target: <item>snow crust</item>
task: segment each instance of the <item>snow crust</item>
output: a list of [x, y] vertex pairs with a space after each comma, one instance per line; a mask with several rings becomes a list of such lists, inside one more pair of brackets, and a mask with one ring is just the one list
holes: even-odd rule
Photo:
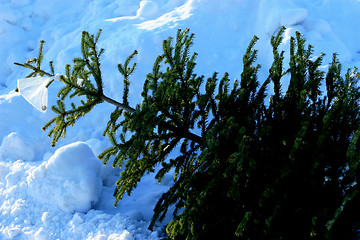
[[[95, 109], [85, 119], [81, 119], [54, 148], [49, 147], [51, 142], [41, 127], [55, 115], [50, 110], [42, 114], [15, 91], [17, 80], [25, 77], [30, 72], [14, 65], [13, 61], [22, 63], [31, 58], [36, 57], [40, 40], [45, 40], [44, 53], [44, 67], [48, 61], [54, 60], [55, 72], [64, 73], [65, 64], [72, 63], [72, 59], [81, 55], [80, 43], [81, 32], [85, 30], [95, 34], [100, 27], [103, 31], [98, 46], [105, 49], [102, 61], [105, 94], [117, 99], [122, 97], [122, 79], [116, 68], [136, 49], [139, 53], [134, 60], [138, 63], [130, 90], [130, 104], [134, 106], [141, 101], [140, 95], [146, 74], [151, 71], [154, 60], [162, 50], [162, 40], [175, 35], [178, 28], [188, 28], [196, 35], [193, 50], [198, 53], [196, 72], [210, 77], [214, 71], [222, 73], [227, 71], [232, 79], [240, 77], [242, 65], [242, 56], [253, 36], [257, 35], [260, 39], [256, 45], [258, 51], [258, 62], [263, 65], [258, 77], [260, 81], [266, 79], [268, 68], [272, 62], [272, 50], [268, 41], [283, 25], [287, 28], [281, 48], [287, 53], [291, 36], [300, 31], [315, 48], [314, 56], [327, 52], [322, 68], [326, 69], [333, 52], [337, 52], [344, 69], [360, 65], [360, 18], [360, 0], [233, 0], [225, 1], [203, 0], [77, 0], [1, 0], [0, 7], [0, 92], [0, 239], [88, 239], [107, 240], [160, 239], [163, 235], [163, 227], [171, 218], [171, 214], [151, 232], [147, 228], [157, 201], [172, 183], [172, 175], [167, 176], [162, 183], [158, 183], [151, 174], [145, 176], [130, 196], [125, 196], [116, 209], [113, 205], [115, 184], [120, 175], [121, 169], [102, 165], [96, 156], [109, 146], [108, 138], [101, 136], [113, 107], [105, 104]], [[48, 106], [55, 105], [57, 92], [61, 86], [61, 82], [53, 82], [48, 91]], [[285, 77], [283, 85], [287, 86]]]

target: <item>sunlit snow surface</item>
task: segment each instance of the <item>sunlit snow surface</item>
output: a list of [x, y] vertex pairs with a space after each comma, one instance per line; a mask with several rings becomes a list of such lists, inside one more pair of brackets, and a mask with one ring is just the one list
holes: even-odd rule
[[[286, 51], [291, 37], [299, 30], [315, 48], [314, 56], [322, 52], [327, 53], [323, 68], [331, 61], [332, 53], [337, 52], [345, 68], [360, 66], [360, 0], [230, 0], [226, 1], [204, 0], [145, 0], [141, 1], [129, 0], [1, 0], [0, 6], [0, 124], [0, 239], [95, 239], [100, 240], [159, 239], [163, 231], [161, 227], [171, 219], [170, 215], [151, 232], [147, 229], [155, 204], [162, 194], [172, 184], [171, 175], [159, 184], [152, 175], [146, 175], [131, 196], [127, 196], [114, 208], [113, 190], [121, 170], [102, 165], [95, 157], [110, 144], [102, 134], [107, 117], [114, 107], [104, 104], [98, 107], [84, 119], [80, 120], [54, 148], [50, 147], [50, 140], [40, 128], [55, 115], [51, 111], [39, 112], [14, 90], [17, 80], [26, 76], [28, 71], [14, 65], [13, 62], [23, 62], [36, 56], [40, 40], [45, 40], [45, 63], [54, 60], [56, 73], [64, 73], [64, 66], [81, 54], [80, 47], [81, 32], [85, 30], [95, 34], [99, 28], [104, 29], [98, 46], [106, 49], [102, 61], [105, 93], [115, 99], [121, 99], [121, 77], [117, 70], [117, 65], [136, 49], [139, 53], [134, 60], [139, 63], [136, 72], [132, 77], [130, 100], [132, 106], [140, 102], [140, 95], [146, 74], [151, 70], [153, 62], [162, 49], [162, 40], [175, 35], [178, 28], [189, 28], [195, 35], [194, 51], [198, 52], [196, 72], [209, 77], [214, 71], [222, 73], [228, 71], [233, 79], [240, 76], [242, 65], [242, 55], [254, 34], [261, 38], [255, 47], [259, 50], [258, 61], [263, 67], [258, 80], [266, 78], [267, 70], [272, 60], [269, 38], [283, 25], [287, 28], [282, 47]], [[55, 95], [61, 86], [61, 82], [54, 82], [49, 89], [49, 106], [56, 102]]]

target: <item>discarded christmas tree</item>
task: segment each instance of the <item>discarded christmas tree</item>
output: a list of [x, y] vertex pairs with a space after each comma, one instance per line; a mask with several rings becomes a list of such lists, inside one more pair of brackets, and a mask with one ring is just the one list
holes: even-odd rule
[[[179, 30], [174, 43], [173, 38], [163, 41], [163, 54], [157, 57], [152, 73], [147, 74], [142, 94], [143, 101], [135, 107], [129, 106], [128, 95], [130, 83], [129, 78], [135, 69], [135, 64], [129, 65], [136, 51], [122, 64], [117, 66], [124, 79], [124, 90], [122, 104], [104, 95], [100, 62], [102, 51], [95, 48], [101, 32], [95, 36], [83, 31], [81, 47], [83, 57], [74, 59], [74, 66], [66, 65], [66, 74], [59, 77], [66, 86], [59, 91], [58, 105], [51, 108], [58, 115], [43, 127], [48, 130], [54, 145], [79, 118], [85, 116], [95, 105], [107, 102], [116, 106], [104, 131], [112, 144], [111, 148], [105, 150], [99, 157], [106, 164], [112, 157], [114, 166], [125, 166], [117, 183], [115, 194], [115, 205], [126, 193], [130, 194], [144, 174], [155, 171], [155, 166], [161, 165], [155, 176], [160, 182], [171, 169], [175, 169], [174, 183], [156, 204], [150, 228], [163, 219], [170, 206], [175, 206], [174, 218], [167, 226], [168, 237], [174, 239], [206, 239], [219, 237], [228, 239], [350, 239], [359, 228], [359, 197], [358, 184], [360, 155], [359, 74], [356, 69], [350, 70], [342, 77], [340, 64], [335, 55], [326, 73], [320, 70], [323, 54], [313, 59], [313, 48], [305, 45], [305, 39], [298, 33], [290, 42], [290, 68], [284, 72], [283, 53], [278, 51], [284, 31], [283, 27], [277, 35], [271, 38], [274, 60], [267, 79], [257, 80], [257, 73], [261, 66], [255, 64], [257, 53], [253, 48], [258, 38], [252, 40], [243, 58], [243, 69], [240, 80], [230, 81], [226, 72], [219, 80], [217, 72], [207, 79], [194, 72], [196, 53], [190, 54], [194, 36], [186, 31]], [[22, 65], [33, 70], [32, 77], [37, 74], [54, 75], [53, 67], [49, 74], [40, 67], [42, 54], [40, 49], [39, 58]], [[71, 104], [70, 110], [65, 107], [64, 98], [82, 97], [80, 105]], [[281, 79], [285, 74], [291, 78], [286, 92], [281, 85]], [[266, 91], [270, 82], [274, 88], [269, 103]], [[172, 159], [167, 156], [179, 146], [180, 154]], [[322, 83], [326, 86], [326, 92], [320, 92]]]

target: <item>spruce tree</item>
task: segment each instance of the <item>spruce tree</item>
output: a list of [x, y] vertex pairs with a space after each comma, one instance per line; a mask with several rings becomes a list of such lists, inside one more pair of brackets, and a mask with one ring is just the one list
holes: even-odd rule
[[[211, 238], [228, 239], [351, 239], [359, 227], [359, 203], [360, 197], [358, 185], [360, 155], [359, 74], [355, 67], [342, 76], [341, 66], [335, 54], [326, 72], [320, 69], [324, 54], [313, 58], [313, 47], [307, 44], [300, 32], [291, 38], [289, 69], [284, 69], [284, 51], [279, 52], [285, 28], [281, 28], [277, 34], [271, 38], [274, 60], [267, 79], [258, 80], [256, 76], [261, 66], [256, 64], [257, 52], [254, 47], [258, 37], [252, 39], [243, 57], [243, 69], [239, 80], [230, 81], [228, 72], [221, 77], [216, 72], [209, 78], [194, 73], [197, 54], [189, 52], [195, 36], [187, 29], [178, 31], [175, 40], [171, 37], [163, 42], [163, 53], [155, 60], [152, 72], [146, 76], [142, 93], [142, 101], [134, 107], [129, 106], [130, 77], [137, 65], [130, 63], [136, 51], [127, 58], [124, 64], [119, 64], [118, 69], [123, 78], [123, 98], [121, 103], [104, 95], [100, 59], [103, 49], [98, 50], [96, 46], [101, 31], [95, 36], [83, 31], [81, 46], [82, 57], [74, 59], [74, 64], [65, 66], [65, 74], [59, 78], [66, 85], [58, 92], [58, 105], [51, 108], [58, 115], [43, 127], [48, 130], [54, 146], [67, 129], [92, 110], [95, 105], [105, 102], [113, 104], [115, 108], [104, 131], [113, 145], [98, 156], [106, 164], [112, 159], [113, 166], [125, 166], [116, 184], [115, 205], [126, 194], [130, 194], [145, 173], [154, 172], [157, 180], [161, 182], [165, 175], [174, 169], [174, 184], [161, 197], [155, 207], [150, 229], [159, 221], [163, 220], [170, 206], [175, 206], [172, 220], [167, 226], [168, 239], [207, 239]], [[52, 64], [50, 74], [41, 68], [42, 48], [41, 44], [39, 57], [19, 65], [32, 69], [30, 77], [37, 74], [54, 75]], [[80, 104], [65, 108], [64, 99], [82, 96]], [[288, 88], [283, 90], [281, 80], [286, 74], [290, 80]], [[175, 158], [168, 157], [178, 146], [180, 151]], [[269, 97], [266, 92], [272, 82], [273, 92]], [[321, 86], [325, 86], [326, 92], [321, 92]], [[156, 166], [162, 166], [155, 173]]]

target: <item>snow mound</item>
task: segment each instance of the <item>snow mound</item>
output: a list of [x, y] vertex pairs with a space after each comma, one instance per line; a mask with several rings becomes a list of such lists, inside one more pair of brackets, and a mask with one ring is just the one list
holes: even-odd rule
[[26, 161], [32, 161], [34, 158], [35, 154], [33, 150], [23, 139], [18, 133], [14, 132], [13, 132], [8, 135], [8, 136], [4, 137], [2, 143], [0, 147], [0, 155], [3, 159], [18, 160], [20, 159]]
[[27, 177], [28, 189], [28, 193], [38, 201], [45, 204], [56, 204], [62, 210], [66, 212], [87, 212], [98, 200], [101, 193], [102, 185], [102, 179], [100, 178], [101, 164], [94, 155], [91, 149], [86, 143], [80, 142], [76, 142], [59, 148], [51, 158], [32, 170]]

